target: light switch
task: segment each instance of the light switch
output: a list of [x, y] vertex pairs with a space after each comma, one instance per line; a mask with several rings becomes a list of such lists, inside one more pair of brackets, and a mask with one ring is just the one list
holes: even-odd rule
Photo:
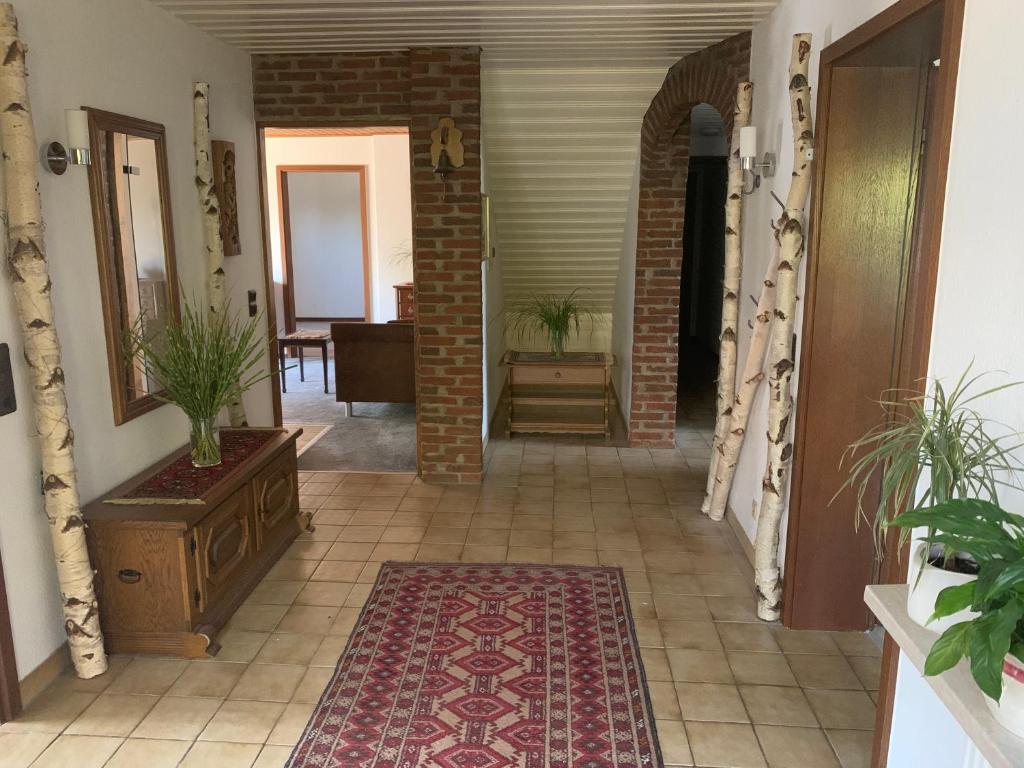
[[17, 406], [15, 393], [13, 373], [11, 365], [9, 347], [7, 343], [0, 343], [0, 417], [14, 412]]

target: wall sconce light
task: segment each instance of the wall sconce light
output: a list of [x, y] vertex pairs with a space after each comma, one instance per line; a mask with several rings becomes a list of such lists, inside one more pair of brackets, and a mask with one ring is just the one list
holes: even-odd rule
[[77, 109], [66, 109], [65, 114], [66, 135], [67, 147], [56, 141], [48, 144], [44, 149], [44, 164], [54, 175], [64, 175], [69, 165], [91, 165], [88, 114], [85, 110]]
[[745, 174], [749, 172], [751, 178], [749, 188], [744, 184], [743, 194], [751, 194], [759, 187], [761, 176], [769, 178], [774, 176], [776, 168], [776, 157], [774, 153], [766, 152], [761, 163], [757, 159], [757, 128], [753, 126], [748, 126], [740, 129], [740, 155], [741, 167]]
[[434, 171], [446, 185], [448, 177], [454, 170], [464, 165], [464, 147], [462, 143], [463, 132], [455, 127], [455, 121], [449, 117], [444, 117], [439, 120], [437, 128], [431, 132], [431, 157]]

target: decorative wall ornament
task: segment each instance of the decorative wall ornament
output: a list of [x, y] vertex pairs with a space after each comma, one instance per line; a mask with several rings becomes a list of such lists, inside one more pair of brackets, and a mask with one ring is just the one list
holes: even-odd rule
[[234, 142], [214, 140], [211, 143], [214, 180], [214, 190], [220, 205], [220, 232], [225, 256], [233, 256], [242, 254], [239, 233], [235, 169], [236, 157]]
[[438, 127], [431, 132], [431, 158], [435, 173], [445, 180], [452, 171], [464, 165], [464, 147], [462, 142], [463, 132], [455, 127], [455, 120], [449, 117], [443, 117], [438, 122]]

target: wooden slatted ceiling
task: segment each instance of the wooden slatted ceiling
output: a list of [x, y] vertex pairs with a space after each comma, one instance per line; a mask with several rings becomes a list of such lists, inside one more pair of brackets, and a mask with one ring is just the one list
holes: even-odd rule
[[670, 65], [683, 56], [752, 27], [776, 6], [775, 0], [285, 0], [152, 0], [155, 4], [228, 44], [256, 53], [398, 49], [410, 47], [480, 45], [483, 49], [483, 127], [487, 182], [494, 201], [506, 301], [535, 292], [560, 292], [583, 286], [598, 311], [610, 311], [621, 250], [627, 199], [635, 163], [641, 119]]

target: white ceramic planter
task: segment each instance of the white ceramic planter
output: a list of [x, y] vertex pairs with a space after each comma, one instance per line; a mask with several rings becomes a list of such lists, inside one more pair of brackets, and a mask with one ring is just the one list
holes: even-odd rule
[[[964, 610], [929, 623], [928, 620], [933, 613], [937, 595], [945, 588], [962, 584], [976, 579], [977, 576], [947, 571], [925, 563], [921, 566], [920, 577], [913, 571], [910, 576], [910, 588], [908, 592], [907, 610], [910, 617], [918, 624], [932, 631], [940, 634], [954, 624], [975, 618], [978, 614], [972, 611]], [[915, 547], [912, 556], [914, 563], [922, 563], [925, 543], [921, 542]]]
[[1003, 691], [1000, 701], [996, 702], [987, 696], [984, 696], [987, 705], [998, 723], [1019, 737], [1024, 738], [1024, 664], [1014, 657], [1007, 655], [1004, 661], [1002, 681], [1003, 685]]

